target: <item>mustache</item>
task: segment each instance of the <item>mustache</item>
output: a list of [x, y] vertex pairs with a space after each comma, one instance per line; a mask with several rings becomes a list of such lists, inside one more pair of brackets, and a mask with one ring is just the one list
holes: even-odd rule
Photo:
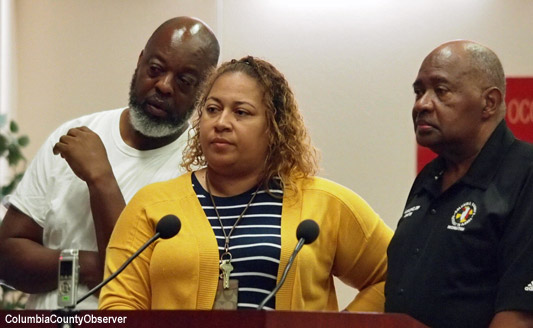
[[170, 100], [164, 98], [156, 94], [149, 97], [148, 97], [143, 101], [144, 105], [148, 104], [153, 105], [162, 109], [166, 111], [167, 112], [172, 112], [173, 107]]
[[424, 112], [420, 112], [412, 116], [413, 117], [413, 121], [425, 121], [430, 116], [426, 113]]

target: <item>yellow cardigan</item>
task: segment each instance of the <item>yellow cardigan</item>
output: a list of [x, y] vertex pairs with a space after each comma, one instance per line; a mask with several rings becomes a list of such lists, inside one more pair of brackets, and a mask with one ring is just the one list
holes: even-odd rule
[[[175, 179], [150, 185], [140, 190], [126, 207], [118, 220], [107, 249], [105, 272], [106, 277], [116, 270], [145, 242], [153, 235], [158, 220], [168, 214], [174, 214], [180, 218], [182, 227], [178, 235], [168, 240], [158, 240], [149, 247], [116, 278], [104, 287], [100, 295], [100, 309], [212, 309], [219, 276], [219, 253], [214, 233], [192, 187], [191, 172]], [[333, 279], [333, 275], [360, 291], [346, 310], [384, 312], [384, 295], [383, 290], [387, 265], [386, 250], [393, 233], [363, 199], [349, 189], [325, 179], [314, 177], [298, 181], [302, 191], [297, 199], [286, 192], [283, 199], [281, 223], [281, 251], [278, 275], [278, 281], [297, 242], [295, 229], [303, 219], [314, 219], [320, 225], [320, 235], [314, 243], [303, 246], [283, 286], [276, 296], [276, 310], [290, 310], [337, 311], [338, 307]]]

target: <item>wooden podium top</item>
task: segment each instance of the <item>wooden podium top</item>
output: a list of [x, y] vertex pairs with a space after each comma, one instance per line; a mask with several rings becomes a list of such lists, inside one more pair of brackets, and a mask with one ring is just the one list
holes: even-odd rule
[[[233, 311], [160, 310], [144, 311], [93, 311], [81, 310], [70, 313], [70, 322], [78, 322], [70, 327], [122, 327], [126, 328], [139, 327], [154, 327], [159, 328], [174, 327], [197, 328], [211, 327], [224, 328], [263, 328], [284, 327], [297, 328], [332, 327], [336, 328], [349, 327], [378, 327], [411, 328], [427, 327], [405, 314], [393, 314], [333, 312], [304, 312], [243, 310]], [[69, 327], [60, 324], [66, 320], [64, 315], [55, 311], [30, 310], [10, 311], [1, 310], [0, 315], [0, 327]]]

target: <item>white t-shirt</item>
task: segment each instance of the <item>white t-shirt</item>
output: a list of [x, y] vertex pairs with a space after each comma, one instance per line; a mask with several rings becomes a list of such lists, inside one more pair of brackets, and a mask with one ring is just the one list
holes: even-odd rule
[[[116, 179], [127, 203], [141, 187], [151, 183], [167, 180], [181, 175], [184, 171], [180, 166], [182, 155], [188, 136], [187, 131], [169, 145], [156, 149], [144, 151], [137, 150], [127, 145], [120, 136], [119, 126], [120, 116], [124, 108], [91, 114], [71, 121], [62, 125], [49, 136], [29, 166], [22, 180], [9, 200], [14, 206], [33, 219], [43, 228], [43, 246], [53, 249], [75, 249], [97, 251], [97, 245], [94, 226], [90, 206], [88, 188], [85, 182], [77, 177], [64, 159], [52, 152], [53, 147], [70, 128], [86, 126], [99, 135], [104, 145]], [[57, 291], [47, 293], [31, 295], [26, 305], [27, 309], [57, 309]], [[76, 307], [80, 309], [96, 309], [98, 305], [97, 297], [91, 296]], [[79, 284], [78, 289], [78, 299], [89, 291], [86, 286]]]

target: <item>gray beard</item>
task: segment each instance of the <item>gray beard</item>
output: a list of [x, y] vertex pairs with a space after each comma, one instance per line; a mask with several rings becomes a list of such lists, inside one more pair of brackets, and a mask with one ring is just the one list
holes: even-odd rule
[[175, 135], [188, 125], [188, 120], [192, 114], [192, 110], [186, 115], [182, 117], [165, 120], [150, 116], [142, 109], [143, 103], [139, 102], [135, 94], [135, 83], [137, 72], [137, 68], [133, 75], [130, 85], [129, 99], [130, 115], [129, 114], [130, 122], [134, 129], [146, 137], [159, 138]]
[[188, 125], [188, 117], [184, 117], [178, 122], [174, 122], [159, 120], [154, 119], [144, 112], [142, 108], [130, 104], [130, 122], [135, 130], [145, 136], [155, 138], [160, 138], [170, 136], [176, 134], [181, 131], [184, 126]]

